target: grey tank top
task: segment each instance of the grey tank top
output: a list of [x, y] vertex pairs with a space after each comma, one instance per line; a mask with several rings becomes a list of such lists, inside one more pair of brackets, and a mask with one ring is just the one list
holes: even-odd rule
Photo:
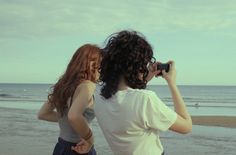
[[[70, 124], [68, 120], [68, 114], [69, 108], [67, 108], [64, 115], [61, 117], [60, 117], [58, 121], [60, 130], [60, 137], [66, 141], [70, 142], [75, 143], [79, 142], [80, 138], [80, 137], [74, 130]], [[86, 109], [83, 114], [83, 115], [86, 119], [89, 124], [95, 117], [95, 114], [93, 109], [91, 108], [86, 108]]]

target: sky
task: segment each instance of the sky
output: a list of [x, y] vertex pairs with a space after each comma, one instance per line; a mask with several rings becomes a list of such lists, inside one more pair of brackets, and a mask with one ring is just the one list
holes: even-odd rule
[[[169, 60], [174, 60], [176, 64], [177, 76], [177, 84], [182, 85], [236, 85], [236, 0], [230, 0], [225, 1], [221, 0], [133, 0], [101, 0], [97, 1], [93, 0], [43, 0], [39, 1], [25, 0], [0, 0], [0, 83], [55, 83], [64, 72], [68, 63], [76, 49], [86, 43], [93, 43], [103, 47], [105, 39], [111, 34], [123, 30], [135, 30], [141, 32], [151, 44], [153, 48], [155, 57], [158, 61], [165, 62]], [[155, 78], [149, 84], [165, 84], [165, 81], [161, 78]]]

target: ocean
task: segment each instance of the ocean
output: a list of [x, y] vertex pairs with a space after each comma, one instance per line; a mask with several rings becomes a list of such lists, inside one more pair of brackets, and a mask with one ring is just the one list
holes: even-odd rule
[[[50, 91], [51, 84], [0, 84], [0, 155], [28, 155], [32, 154], [37, 155], [47, 155], [51, 154], [56, 143], [59, 132], [59, 128], [57, 123], [54, 123], [37, 120], [37, 113], [42, 104], [47, 100], [47, 95]], [[200, 126], [195, 125], [192, 132], [186, 136], [174, 133], [169, 131], [161, 134], [161, 138], [166, 154], [174, 154], [178, 155], [185, 154], [197, 155], [204, 154], [213, 155], [217, 154], [221, 155], [226, 154], [232, 155], [235, 154], [236, 136], [236, 129], [231, 128]], [[236, 86], [179, 86], [179, 87], [188, 109], [191, 115], [207, 115], [236, 116]], [[95, 142], [95, 147], [98, 155], [113, 155], [100, 129], [96, 120], [96, 119], [90, 124], [94, 132]], [[151, 85], [146, 88], [152, 90], [168, 105], [173, 109], [173, 105], [170, 93], [167, 86], [161, 85]]]
[[[192, 115], [219, 115], [236, 116], [236, 86], [179, 86], [180, 91], [189, 110]], [[50, 91], [52, 84], [0, 84], [0, 107], [14, 108], [25, 109], [38, 109], [45, 100], [47, 100], [47, 96]], [[167, 86], [163, 85], [148, 85], [147, 89], [155, 91], [157, 95], [161, 98], [161, 100], [169, 106], [173, 107], [171, 95], [169, 90]]]

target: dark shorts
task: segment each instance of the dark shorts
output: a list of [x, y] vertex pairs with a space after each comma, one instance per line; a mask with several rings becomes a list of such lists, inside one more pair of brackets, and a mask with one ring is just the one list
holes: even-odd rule
[[53, 154], [54, 155], [96, 155], [96, 152], [93, 146], [90, 151], [88, 153], [84, 154], [80, 154], [75, 152], [76, 151], [71, 150], [71, 147], [76, 145], [76, 143], [72, 143], [64, 140], [60, 138], [58, 138], [58, 141], [54, 149]]

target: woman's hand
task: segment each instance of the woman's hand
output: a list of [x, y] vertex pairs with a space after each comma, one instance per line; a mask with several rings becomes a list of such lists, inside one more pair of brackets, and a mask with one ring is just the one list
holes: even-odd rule
[[174, 84], [175, 86], [176, 82], [176, 72], [175, 65], [174, 61], [170, 61], [166, 62], [171, 65], [170, 66], [169, 72], [165, 72], [165, 70], [162, 70], [162, 77], [166, 80], [168, 84]]
[[156, 63], [149, 64], [148, 67], [149, 72], [147, 78], [146, 79], [148, 83], [154, 76], [155, 76], [161, 72], [160, 70], [157, 70], [157, 65], [161, 62], [154, 62]]
[[90, 137], [92, 138], [87, 141], [83, 139], [81, 139], [81, 140], [76, 146], [72, 146], [72, 148], [71, 149], [78, 153], [83, 154], [88, 153], [91, 149], [93, 145], [93, 137]]

